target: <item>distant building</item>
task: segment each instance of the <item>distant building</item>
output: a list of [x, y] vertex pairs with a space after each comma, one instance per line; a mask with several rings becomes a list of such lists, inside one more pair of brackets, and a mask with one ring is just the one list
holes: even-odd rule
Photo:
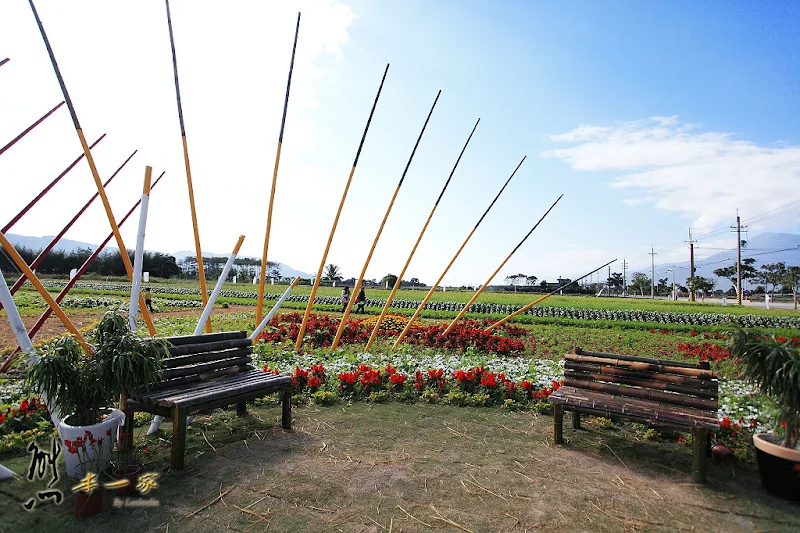
[[566, 285], [572, 282], [572, 280], [568, 278], [563, 278], [559, 277], [556, 282], [546, 282], [545, 291], [550, 292], [557, 290]]

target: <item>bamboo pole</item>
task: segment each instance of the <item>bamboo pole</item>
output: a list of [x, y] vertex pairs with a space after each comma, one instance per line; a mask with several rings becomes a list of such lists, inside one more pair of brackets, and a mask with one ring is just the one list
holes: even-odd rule
[[268, 266], [268, 251], [271, 228], [274, 201], [283, 137], [287, 113], [292, 75], [298, 37], [301, 13], [298, 13], [296, 29], [290, 64], [283, 111], [274, 167], [267, 215], [267, 219], [263, 249], [262, 260], [262, 266], [259, 278], [259, 283], [256, 316], [256, 323], [261, 323], [263, 308], [263, 300], [265, 289], [265, 283]]
[[91, 348], [78, 330], [55, 301], [13, 246], [8, 240], [4, 233], [0, 232], [0, 244], [5, 250], [8, 255], [36, 289], [55, 313], [70, 333], [74, 335], [79, 343], [87, 354], [93, 353]]
[[6, 64], [6, 63], [10, 61], [10, 59], [8, 58], [4, 58], [6, 59], [0, 60], [0, 66], [2, 66]]
[[131, 288], [131, 294], [129, 308], [129, 327], [132, 331], [136, 332], [136, 321], [139, 309], [139, 296], [141, 292], [141, 285], [143, 265], [144, 243], [149, 204], [149, 196], [151, 187], [152, 171], [152, 167], [146, 165], [143, 189], [140, 204], [140, 217], [137, 235], [137, 241], [134, 259], [134, 273]]
[[337, 211], [318, 270], [312, 289], [295, 345], [295, 349], [299, 351], [303, 343], [303, 336], [306, 329], [323, 271], [326, 260], [345, 200], [365, 141], [370, 124], [382, 90], [389, 67], [389, 64], [387, 64], [367, 122], [360, 142], [358, 150], [347, 181]]
[[208, 322], [214, 305], [231, 270], [236, 259], [240, 248], [245, 238], [245, 235], [240, 235], [237, 242], [224, 267], [219, 277], [216, 285], [204, 309], [193, 334], [196, 336], [202, 334], [204, 324]]
[[489, 331], [503, 324], [512, 318], [522, 313], [567, 287], [577, 283], [581, 280], [589, 276], [615, 262], [618, 259], [614, 259], [595, 269], [590, 272], [583, 275], [567, 284], [560, 287], [541, 297], [540, 298], [516, 311], [505, 318], [489, 326], [485, 331]]
[[[61, 238], [90, 206], [97, 197], [99, 193], [95, 193], [92, 197], [54, 238], [50, 242], [38, 255], [29, 266], [34, 271], [47, 255], [55, 246]], [[105, 188], [114, 178], [134, 156], [138, 151], [134, 151], [111, 176], [104, 184]], [[25, 276], [20, 276], [9, 290], [12, 295], [25, 283]], [[0, 310], [4, 308], [0, 305]]]
[[492, 280], [533, 232], [560, 200], [563, 196], [562, 193], [542, 216], [531, 229], [501, 263], [495, 271], [490, 276], [484, 284], [477, 290], [475, 294], [459, 313], [442, 334], [445, 335], [449, 333], [455, 325], [463, 316], [484, 290], [488, 287]]
[[46, 119], [63, 105], [66, 103], [63, 101], [57, 105], [36, 121], [3, 147], [0, 150], [0, 155], [1, 155], [15, 144], [32, 130]]
[[[169, 0], [165, 0], [169, 35], [172, 57], [178, 114], [181, 133], [185, 168], [186, 173], [190, 208], [190, 212], [193, 230], [201, 296], [204, 307], [208, 303], [207, 285], [205, 277], [196, 210], [187, 141], [181, 101], [177, 63], [172, 25], [169, 4]], [[206, 332], [211, 333], [213, 329], [210, 322], [206, 324]]]
[[479, 226], [496, 202], [527, 157], [524, 156], [483, 214], [467, 236], [443, 272], [435, 283], [431, 288], [424, 299], [408, 322], [406, 326], [394, 343], [392, 348], [396, 349], [408, 333], [417, 317], [419, 316], [427, 303], [433, 295], [436, 289], [443, 279]]
[[300, 281], [300, 277], [298, 275], [278, 300], [268, 314], [261, 321], [253, 332], [250, 337], [251, 342], [255, 344], [259, 335], [277, 312], [285, 300]]
[[377, 232], [361, 272], [353, 290], [353, 297], [349, 299], [343, 316], [334, 339], [331, 346], [331, 350], [334, 350], [338, 345], [345, 328], [357, 295], [360, 289], [367, 269], [384, 227], [409, 168], [431, 116], [441, 94], [441, 89], [437, 95], [426, 118], [421, 131], [412, 150], [411, 154], [403, 172], [400, 180], [394, 192]]
[[[32, 200], [10, 221], [0, 230], [5, 234], [47, 193], [73, 168], [85, 157], [83, 153], [77, 158], [48, 185]], [[102, 134], [89, 148], [94, 148], [105, 136], [107, 134]]]
[[[84, 262], [77, 271], [75, 276], [67, 282], [65, 286], [56, 297], [55, 300], [58, 304], [65, 298], [71, 288], [77, 283], [96, 257], [100, 255], [105, 247], [113, 238], [115, 234], [111, 233], [105, 239]], [[29, 333], [33, 339], [40, 329], [53, 312], [49, 307], [43, 313], [31, 329]], [[0, 368], [0, 373], [7, 371], [18, 352], [18, 347], [6, 360]], [[142, 201], [138, 200], [120, 221], [118, 225], [122, 226], [133, 213]], [[157, 185], [165, 173], [163, 171], [157, 180], [151, 185], [151, 190]]]
[[[110, 225], [115, 237], [126, 272], [132, 282], [133, 269], [115, 219], [92, 155], [81, 127], [75, 110], [58, 66], [52, 49], [41, 21], [32, 0], [28, 0], [46, 47], [74, 125], [101, 199], [103, 203]], [[142, 314], [151, 336], [156, 334], [149, 313], [144, 305], [143, 298], [140, 294], [140, 303], [143, 308]]]
[[388, 311], [396, 293], [401, 285], [403, 277], [432, 218], [444, 193], [448, 186], [463, 155], [480, 121], [480, 117], [476, 122], [453, 167], [436, 201], [433, 206], [427, 219], [421, 230], [419, 235], [402, 269], [375, 325], [364, 351], [368, 352], [376, 338], [380, 327]]

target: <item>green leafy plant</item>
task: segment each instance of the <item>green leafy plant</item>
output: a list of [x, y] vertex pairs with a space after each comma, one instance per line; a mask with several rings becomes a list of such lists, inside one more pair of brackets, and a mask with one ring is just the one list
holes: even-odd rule
[[784, 437], [781, 443], [782, 447], [793, 448], [797, 447], [800, 430], [800, 349], [787, 340], [780, 341], [773, 336], [767, 336], [741, 328], [738, 328], [730, 333], [729, 348], [738, 363], [745, 378], [758, 388], [760, 392], [776, 403], [780, 413], [780, 418], [784, 427]]
[[28, 384], [34, 389], [45, 395], [64, 416], [70, 415], [70, 423], [74, 425], [91, 425], [98, 421], [103, 410], [116, 403], [122, 394], [148, 386], [160, 377], [162, 361], [167, 343], [162, 340], [140, 338], [128, 329], [125, 317], [114, 311], [104, 314], [93, 333], [94, 355], [84, 354], [74, 337], [62, 337], [43, 347], [38, 361], [29, 367], [27, 377]]

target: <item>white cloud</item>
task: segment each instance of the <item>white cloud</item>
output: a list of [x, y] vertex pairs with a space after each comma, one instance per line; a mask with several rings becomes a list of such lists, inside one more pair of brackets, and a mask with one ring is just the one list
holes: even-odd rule
[[663, 210], [678, 212], [693, 218], [693, 226], [703, 232], [729, 220], [735, 207], [753, 214], [765, 212], [797, 199], [800, 188], [800, 146], [764, 146], [750, 141], [738, 140], [729, 132], [702, 132], [697, 125], [682, 122], [676, 117], [652, 117], [647, 119], [628, 122], [613, 126], [582, 125], [569, 132], [551, 136], [552, 141], [573, 146], [545, 151], [541, 156], [565, 160], [576, 170], [620, 172], [612, 181], [612, 187], [629, 191], [631, 196], [624, 201], [631, 205], [650, 203]]

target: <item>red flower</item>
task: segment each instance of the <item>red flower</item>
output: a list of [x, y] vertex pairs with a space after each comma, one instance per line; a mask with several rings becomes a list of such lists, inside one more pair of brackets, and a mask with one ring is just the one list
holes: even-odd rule
[[407, 376], [404, 374], [395, 372], [389, 378], [390, 382], [398, 385], [402, 385], [405, 383]]
[[106, 435], [110, 437], [111, 435], [111, 430], [109, 429], [106, 430]]
[[19, 408], [19, 412], [24, 413], [28, 410], [29, 405], [29, 401], [26, 399], [24, 399], [20, 405]]
[[5, 421], [7, 416], [0, 414], [0, 425], [2, 425]]
[[720, 426], [725, 429], [730, 429], [731, 425], [731, 421], [728, 417], [724, 417], [720, 422]]

